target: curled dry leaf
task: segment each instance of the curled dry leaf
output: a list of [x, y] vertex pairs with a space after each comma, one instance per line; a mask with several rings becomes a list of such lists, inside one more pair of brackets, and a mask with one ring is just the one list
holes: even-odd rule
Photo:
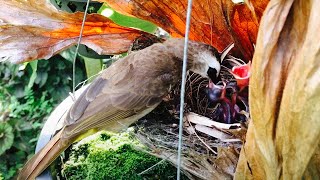
[[[7, 60], [14, 63], [19, 63], [36, 59], [48, 59], [53, 55], [77, 43], [83, 17], [83, 13], [71, 13], [63, 12], [58, 10], [46, 0], [31, 0], [27, 1], [23, 0], [0, 0], [0, 60]], [[116, 54], [128, 51], [133, 40], [144, 33], [138, 30], [122, 27], [113, 23], [112, 21], [98, 14], [92, 14], [87, 17], [84, 29], [82, 43], [93, 49], [100, 54]]]
[[[204, 116], [202, 116], [198, 114], [190, 112], [185, 116], [187, 121], [192, 122], [190, 123], [197, 124], [194, 126], [195, 130], [196, 130], [200, 132], [216, 138], [222, 141], [223, 142], [238, 142], [243, 141], [244, 137], [246, 133], [246, 129], [240, 128], [240, 123], [229, 124], [221, 123], [212, 120]], [[191, 129], [194, 131], [193, 127], [187, 129]]]
[[225, 173], [223, 174], [227, 174], [231, 176], [227, 178], [222, 178], [218, 176], [217, 177], [211, 179], [232, 179], [237, 166], [238, 159], [239, 155], [239, 153], [236, 148], [232, 147], [220, 147], [222, 148], [218, 148], [218, 156], [215, 161], [214, 164], [219, 170], [218, 172], [221, 171]]
[[204, 116], [202, 116], [198, 114], [190, 112], [186, 116], [187, 120], [195, 124], [211, 127], [213, 127], [221, 129], [228, 129], [233, 128], [240, 127], [240, 125], [239, 123], [229, 124], [217, 122], [210, 119]]
[[237, 168], [236, 179], [275, 179], [304, 179], [319, 178], [320, 172], [319, 164], [320, 164], [319, 152], [320, 134], [320, 101], [320, 38], [319, 34], [320, 28], [319, 13], [320, 3], [317, 1], [305, 0], [292, 0], [288, 1], [280, 0], [271, 0], [266, 9], [261, 22], [257, 42], [256, 51], [253, 59], [252, 70], [252, 74], [249, 87], [250, 93], [250, 107], [252, 120], [249, 126], [245, 145], [241, 152], [239, 163]]
[[241, 141], [239, 139], [235, 139], [231, 136], [228, 134], [213, 128], [210, 128], [206, 126], [200, 125], [195, 125], [195, 129], [200, 132], [204, 133], [208, 135], [216, 138], [222, 141], [223, 142], [237, 142]]
[[[264, 9], [268, 2], [268, 0], [263, 0], [258, 3], [253, 3], [249, 2], [250, 8], [244, 4], [235, 4], [230, 0], [194, 0], [192, 11], [192, 18], [190, 30], [190, 39], [207, 43], [212, 45], [221, 51], [228, 45], [233, 42], [235, 43], [236, 47], [232, 53], [238, 57], [242, 56], [248, 61], [252, 59], [254, 49], [253, 44], [255, 44], [260, 18]], [[183, 0], [173, 0], [169, 1], [155, 0], [151, 1], [139, 0], [97, 0], [101, 2], [105, 2], [113, 8], [121, 13], [138, 17], [139, 18], [151, 21], [168, 32], [174, 37], [184, 37], [185, 25], [187, 1]]]

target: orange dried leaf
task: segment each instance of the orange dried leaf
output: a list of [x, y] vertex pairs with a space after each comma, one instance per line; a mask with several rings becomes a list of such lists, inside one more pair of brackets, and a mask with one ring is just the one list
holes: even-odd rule
[[[0, 0], [1, 5], [0, 10], [0, 60], [7, 60], [14, 63], [19, 63], [36, 59], [48, 59], [53, 55], [77, 43], [83, 17], [83, 13], [68, 13], [56, 10], [55, 7], [44, 0], [31, 0], [27, 1], [21, 0]], [[100, 54], [113, 54], [126, 52], [134, 39], [145, 33], [137, 30], [122, 27], [113, 23], [112, 21], [98, 14], [92, 14], [87, 17], [83, 34], [82, 43], [93, 49]]]
[[[190, 39], [207, 43], [212, 45], [221, 51], [232, 42], [235, 42], [236, 47], [233, 51], [234, 55], [243, 57], [248, 61], [252, 59], [254, 49], [253, 45], [256, 40], [257, 32], [260, 18], [264, 9], [268, 2], [268, 0], [263, 0], [256, 4], [250, 4], [250, 9], [244, 4], [235, 4], [229, 0], [217, 1], [219, 0], [194, 0], [192, 11], [192, 18], [190, 30]], [[105, 2], [120, 13], [130, 15], [153, 22], [168, 32], [174, 37], [184, 37], [185, 25], [187, 1], [183, 0], [160, 1], [160, 0], [147, 1], [141, 0], [97, 0], [101, 2]]]

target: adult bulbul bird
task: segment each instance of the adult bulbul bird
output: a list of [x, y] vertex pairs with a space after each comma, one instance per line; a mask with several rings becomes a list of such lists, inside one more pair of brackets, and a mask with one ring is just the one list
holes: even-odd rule
[[[156, 43], [140, 51], [134, 52], [123, 58], [118, 60], [100, 74], [79, 97], [72, 106], [65, 117], [63, 128], [50, 140], [46, 146], [32, 157], [25, 165], [19, 174], [18, 179], [33, 179], [44, 170], [68, 147], [73, 143], [100, 130], [104, 130], [116, 132], [127, 127], [150, 112], [161, 102], [163, 97], [167, 95], [171, 88], [179, 82], [181, 75], [184, 43], [184, 39], [175, 39], [171, 38], [162, 43]], [[191, 41], [188, 45], [188, 61], [187, 68], [192, 71], [204, 77], [208, 77], [214, 82], [218, 76], [220, 71], [220, 63], [227, 52], [220, 53], [212, 46], [198, 42]]]

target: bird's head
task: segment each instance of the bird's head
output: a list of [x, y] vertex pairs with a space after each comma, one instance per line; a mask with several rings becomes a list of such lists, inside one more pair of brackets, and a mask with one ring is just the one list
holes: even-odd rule
[[221, 52], [219, 52], [213, 47], [209, 45], [205, 44], [195, 45], [191, 44], [191, 47], [194, 46], [197, 48], [190, 48], [192, 57], [190, 63], [190, 70], [205, 77], [209, 77], [212, 82], [216, 83], [220, 80], [219, 76], [221, 68], [221, 64], [224, 59], [229, 51], [233, 48], [233, 44], [230, 45]]
[[[233, 48], [233, 44], [230, 45], [221, 52], [219, 52], [213, 47], [207, 44], [190, 40], [188, 46], [188, 69], [204, 77], [210, 78], [214, 83], [218, 81], [218, 79], [221, 67], [221, 63], [226, 56], [229, 51]], [[183, 58], [184, 43], [184, 39], [176, 38], [170, 38], [163, 43], [169, 51], [176, 57], [176, 59], [182, 60]]]

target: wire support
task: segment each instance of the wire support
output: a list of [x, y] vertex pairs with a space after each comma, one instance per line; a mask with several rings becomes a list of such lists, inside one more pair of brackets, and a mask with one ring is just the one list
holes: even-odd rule
[[184, 46], [183, 63], [182, 72], [182, 76], [180, 96], [180, 114], [179, 119], [180, 117], [179, 124], [179, 135], [178, 150], [177, 169], [177, 180], [180, 180], [181, 172], [181, 164], [182, 148], [182, 144], [183, 124], [184, 105], [185, 89], [186, 80], [187, 64], [187, 60], [188, 44], [189, 40], [190, 24], [191, 18], [192, 4], [192, 0], [188, 0], [187, 14], [186, 23], [185, 39]]

